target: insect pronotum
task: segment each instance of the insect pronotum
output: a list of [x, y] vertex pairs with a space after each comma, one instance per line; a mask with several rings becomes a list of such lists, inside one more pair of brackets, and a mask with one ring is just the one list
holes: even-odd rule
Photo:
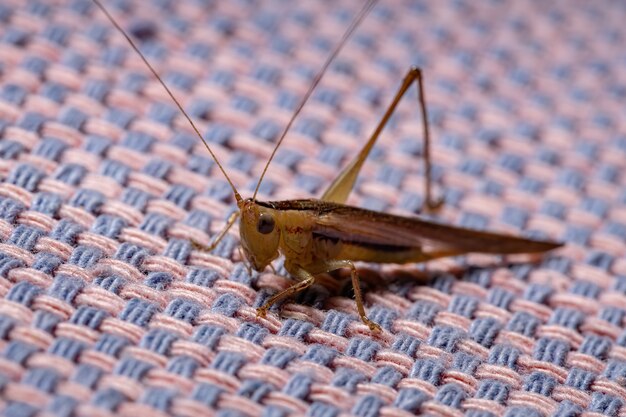
[[433, 199], [431, 175], [430, 139], [422, 70], [414, 67], [408, 71], [392, 101], [369, 139], [360, 152], [342, 171], [319, 199], [307, 199], [263, 202], [256, 199], [260, 185], [275, 154], [291, 126], [332, 61], [351, 35], [375, 4], [377, 0], [369, 0], [353, 19], [342, 38], [326, 60], [283, 130], [261, 174], [252, 197], [243, 199], [214, 153], [182, 106], [130, 37], [109, 13], [99, 0], [93, 0], [127, 40], [172, 99], [202, 142], [231, 187], [239, 210], [229, 218], [226, 226], [205, 250], [212, 250], [239, 217], [240, 239], [244, 257], [250, 267], [261, 272], [282, 253], [285, 268], [297, 282], [293, 285], [269, 298], [257, 311], [258, 316], [265, 316], [269, 308], [278, 301], [305, 289], [314, 284], [316, 275], [342, 268], [350, 269], [358, 315], [373, 330], [380, 330], [379, 325], [367, 319], [360, 288], [359, 275], [354, 265], [355, 261], [382, 263], [419, 263], [443, 257], [470, 253], [511, 254], [544, 252], [559, 247], [560, 243], [544, 240], [536, 240], [496, 233], [479, 231], [432, 222], [418, 217], [405, 217], [344, 205], [363, 164], [401, 99], [414, 82], [418, 87], [418, 98], [423, 124], [423, 156], [425, 167], [425, 210], [436, 210], [443, 202]]

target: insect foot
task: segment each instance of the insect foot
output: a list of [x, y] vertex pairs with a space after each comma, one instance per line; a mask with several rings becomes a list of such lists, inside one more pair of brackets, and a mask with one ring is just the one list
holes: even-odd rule
[[368, 326], [372, 332], [382, 332], [382, 330], [381, 326], [376, 323], [371, 321], [368, 319], [364, 319], [363, 322], [368, 325]]
[[266, 306], [262, 306], [262, 307], [257, 308], [256, 313], [258, 318], [265, 318], [267, 313], [267, 308]]

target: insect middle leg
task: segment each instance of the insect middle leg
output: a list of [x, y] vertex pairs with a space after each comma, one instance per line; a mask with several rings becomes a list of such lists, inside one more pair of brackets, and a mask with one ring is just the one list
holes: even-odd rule
[[422, 70], [417, 67], [412, 67], [405, 76], [400, 87], [372, 135], [357, 156], [349, 163], [328, 188], [320, 199], [340, 203], [345, 203], [353, 187], [362, 166], [382, 131], [388, 122], [400, 101], [414, 81], [418, 83], [418, 98], [423, 124], [423, 155], [425, 167], [425, 196], [424, 209], [434, 211], [441, 207], [443, 200], [434, 198], [432, 191], [432, 172], [430, 150], [430, 133], [425, 96]]

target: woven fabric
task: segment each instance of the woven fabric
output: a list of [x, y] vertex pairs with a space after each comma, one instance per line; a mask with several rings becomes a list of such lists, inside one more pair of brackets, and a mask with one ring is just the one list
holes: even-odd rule
[[[626, 416], [626, 204], [626, 115], [625, 4], [618, 1], [381, 1], [336, 59], [280, 149], [260, 189], [259, 198], [273, 200], [319, 196], [373, 130], [410, 66], [423, 67], [432, 133], [436, 190], [447, 202], [437, 219], [451, 224], [564, 241], [567, 246], [542, 256], [503, 257], [471, 255], [417, 265], [360, 265], [368, 316], [383, 328], [375, 335], [358, 319], [347, 271], [321, 276], [318, 284], [258, 319], [255, 308], [292, 282], [278, 260], [273, 271], [250, 275], [240, 261], [236, 226], [211, 254], [196, 249], [190, 242], [209, 243], [236, 207], [228, 184], [163, 90], [121, 36], [89, 0], [45, 1], [4, 0], [0, 6], [0, 408], [6, 416], [289, 416], [400, 416], [418, 413], [457, 416]], [[196, 122], [243, 196], [249, 198], [277, 137], [311, 80], [361, 5], [360, 1], [103, 1], [144, 51]], [[423, 199], [419, 107], [412, 89], [400, 105], [368, 161], [349, 201], [353, 205], [406, 215], [416, 213]]]

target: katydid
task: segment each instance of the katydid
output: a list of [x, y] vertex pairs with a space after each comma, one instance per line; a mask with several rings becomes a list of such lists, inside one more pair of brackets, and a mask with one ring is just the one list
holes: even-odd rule
[[364, 147], [342, 171], [319, 199], [292, 200], [263, 202], [255, 198], [270, 163], [296, 117], [300, 112], [330, 64], [351, 35], [375, 4], [377, 0], [369, 0], [354, 18], [340, 41], [328, 57], [282, 132], [271, 155], [266, 164], [251, 198], [243, 199], [213, 152], [179, 102], [131, 39], [98, 0], [93, 0], [128, 41], [163, 87], [187, 120], [210, 154], [232, 189], [238, 210], [228, 221], [224, 229], [205, 250], [212, 250], [238, 218], [241, 246], [245, 261], [257, 271], [261, 272], [280, 256], [284, 256], [284, 266], [297, 283], [270, 297], [257, 311], [258, 316], [265, 316], [269, 308], [278, 301], [305, 289], [314, 284], [316, 275], [343, 268], [350, 268], [357, 309], [361, 320], [373, 330], [380, 330], [379, 325], [367, 319], [360, 287], [359, 276], [353, 262], [360, 261], [382, 263], [419, 263], [443, 257], [469, 253], [512, 254], [545, 252], [560, 247], [560, 243], [547, 240], [535, 240], [498, 233], [478, 231], [434, 222], [418, 217], [406, 217], [358, 208], [345, 204], [363, 164], [401, 99], [414, 82], [418, 88], [418, 101], [423, 122], [423, 158], [425, 166], [425, 210], [437, 210], [443, 201], [433, 198], [431, 174], [430, 136], [422, 70], [414, 67], [408, 71], [391, 103]]

